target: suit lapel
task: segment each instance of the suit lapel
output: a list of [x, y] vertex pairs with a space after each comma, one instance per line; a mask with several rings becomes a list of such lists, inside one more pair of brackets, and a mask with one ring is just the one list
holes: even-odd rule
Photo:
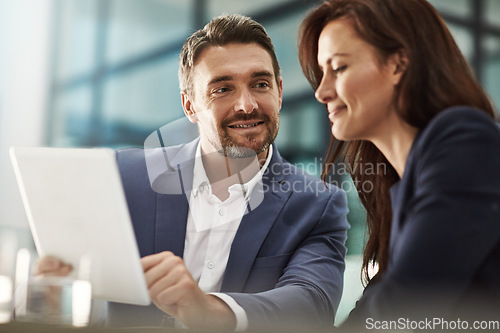
[[155, 245], [155, 253], [163, 252], [168, 250], [173, 252], [176, 255], [182, 257], [184, 250], [184, 242], [186, 231], [186, 225], [188, 210], [188, 203], [187, 198], [183, 195], [167, 195], [157, 194], [157, 209], [156, 222]]
[[264, 241], [291, 193], [289, 186], [286, 191], [281, 190], [281, 185], [283, 181], [282, 160], [276, 148], [274, 147], [273, 157], [263, 178], [263, 188], [267, 189], [264, 194], [264, 199], [258, 207], [247, 214], [243, 217], [232, 244], [230, 253], [221, 289], [222, 292], [241, 292], [245, 285], [255, 259]]
[[198, 140], [183, 146], [171, 161], [171, 167], [178, 172], [167, 172], [159, 177], [162, 184], [180, 184], [183, 193], [171, 194], [165, 194], [157, 193], [156, 198], [156, 222], [155, 245], [155, 252], [158, 253], [168, 250], [181, 257], [183, 256], [189, 207], [188, 199], [190, 195], [192, 187], [194, 162], [194, 158]]
[[[241, 292], [244, 287], [254, 261], [264, 241], [291, 193], [290, 187], [280, 188], [284, 178], [283, 167], [283, 160], [274, 146], [273, 156], [263, 178], [263, 188], [266, 189], [262, 203], [243, 217], [233, 242], [224, 277], [221, 292]], [[192, 186], [195, 150], [198, 140], [183, 147], [171, 162], [172, 166], [177, 168], [179, 176], [170, 172], [165, 178], [165, 183], [178, 182], [180, 177], [184, 194], [163, 194], [157, 193], [155, 248], [156, 253], [168, 250], [179, 256], [183, 256], [189, 207], [188, 200]]]

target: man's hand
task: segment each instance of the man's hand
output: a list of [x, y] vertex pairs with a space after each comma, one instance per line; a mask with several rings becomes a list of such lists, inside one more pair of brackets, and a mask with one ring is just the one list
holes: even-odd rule
[[163, 311], [179, 319], [186, 325], [193, 329], [228, 330], [233, 330], [236, 326], [236, 318], [232, 310], [221, 300], [215, 296], [205, 294], [199, 287], [187, 269], [182, 259], [176, 256], [171, 252], [164, 252], [144, 257], [141, 259], [149, 291], [150, 296], [155, 305]]
[[47, 256], [39, 259], [36, 264], [35, 271], [35, 275], [40, 276], [67, 276], [72, 272], [73, 268], [71, 264], [67, 264], [56, 258]]

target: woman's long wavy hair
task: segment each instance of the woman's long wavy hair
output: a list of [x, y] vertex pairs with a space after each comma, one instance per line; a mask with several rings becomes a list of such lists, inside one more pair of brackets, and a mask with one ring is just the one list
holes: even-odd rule
[[[404, 52], [408, 59], [408, 65], [395, 91], [393, 102], [400, 117], [408, 124], [419, 129], [424, 128], [430, 120], [445, 108], [456, 105], [468, 105], [478, 108], [493, 117], [493, 108], [486, 94], [476, 80], [468, 64], [438, 12], [426, 0], [330, 0], [323, 3], [309, 13], [302, 23], [299, 32], [299, 58], [304, 74], [315, 91], [322, 80], [322, 72], [317, 62], [318, 40], [323, 28], [331, 21], [342, 18], [350, 22], [360, 38], [376, 48], [382, 60], [386, 59], [397, 52]], [[378, 264], [380, 277], [384, 274], [388, 266], [389, 258], [388, 250], [392, 216], [392, 210], [389, 189], [399, 178], [395, 170], [375, 145], [368, 141], [356, 140], [343, 142], [332, 137], [326, 160], [324, 178], [328, 172], [329, 166], [340, 157], [350, 166], [350, 172], [358, 191], [360, 199], [367, 212], [367, 228], [368, 236], [363, 255], [363, 275], [366, 283], [370, 281], [368, 270], [371, 265]], [[384, 165], [385, 174], [365, 174], [360, 163], [370, 163], [377, 166]], [[373, 191], [364, 191], [362, 184], [372, 184]]]

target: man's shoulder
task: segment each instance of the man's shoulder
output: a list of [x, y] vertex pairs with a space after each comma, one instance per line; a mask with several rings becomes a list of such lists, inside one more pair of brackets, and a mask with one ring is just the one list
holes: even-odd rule
[[118, 149], [117, 148], [116, 152], [119, 157], [131, 159], [136, 159], [140, 158], [144, 159], [148, 154], [155, 155], [162, 155], [166, 153], [171, 154], [175, 154], [179, 152], [189, 144], [180, 144], [180, 145], [164, 147], [145, 148], [139, 147], [130, 147]]
[[169, 161], [180, 160], [177, 162], [185, 162], [185, 160], [194, 158], [195, 149], [198, 142], [197, 140], [194, 141], [173, 146], [163, 147], [156, 147], [146, 148], [132, 147], [119, 149], [116, 151], [118, 163], [121, 164], [129, 165], [137, 163], [145, 164], [150, 164], [149, 162]]
[[264, 174], [264, 177], [271, 178], [271, 181], [279, 182], [282, 189], [286, 190], [288, 189], [294, 192], [304, 194], [313, 194], [316, 196], [322, 196], [326, 195], [329, 196], [339, 193], [343, 193], [343, 190], [334, 185], [324, 181], [318, 177], [307, 172], [300, 166], [291, 163], [281, 158], [279, 161], [270, 165]]

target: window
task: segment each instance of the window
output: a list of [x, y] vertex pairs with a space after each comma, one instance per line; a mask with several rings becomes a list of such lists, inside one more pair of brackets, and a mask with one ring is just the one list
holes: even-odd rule
[[[53, 76], [47, 144], [59, 146], [143, 146], [145, 139], [151, 132], [176, 119], [183, 117], [177, 78], [178, 55], [183, 42], [192, 32], [201, 27], [213, 17], [225, 13], [239, 13], [251, 16], [264, 25], [274, 42], [284, 81], [284, 97], [280, 130], [276, 141], [283, 156], [291, 162], [304, 166], [306, 170], [317, 175], [321, 174], [321, 166], [330, 138], [330, 129], [324, 108], [315, 101], [313, 92], [303, 75], [298, 61], [296, 40], [298, 27], [307, 10], [319, 2], [298, 0], [182, 0], [56, 0], [55, 12]], [[500, 104], [500, 2], [496, 0], [430, 0], [443, 16], [461, 49], [496, 104]], [[348, 191], [351, 209], [349, 220], [353, 226], [349, 232], [350, 253], [361, 253], [360, 241], [363, 237], [365, 216], [354, 191]]]

